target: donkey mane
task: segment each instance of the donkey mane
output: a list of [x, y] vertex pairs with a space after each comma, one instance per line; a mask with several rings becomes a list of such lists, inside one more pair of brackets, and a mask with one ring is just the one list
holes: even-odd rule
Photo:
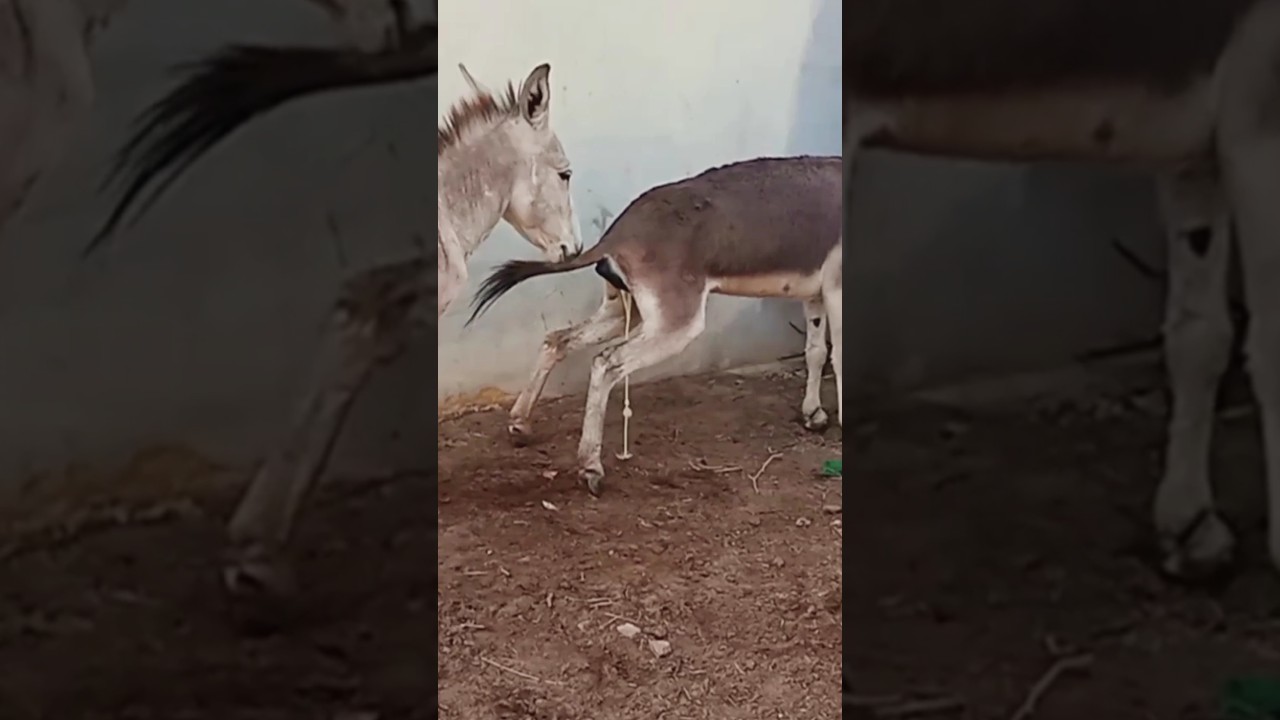
[[481, 93], [472, 97], [461, 99], [448, 111], [438, 127], [438, 158], [448, 149], [460, 143], [469, 132], [481, 126], [488, 126], [513, 116], [517, 108], [517, 92], [514, 82], [509, 82], [499, 98], [489, 93]]

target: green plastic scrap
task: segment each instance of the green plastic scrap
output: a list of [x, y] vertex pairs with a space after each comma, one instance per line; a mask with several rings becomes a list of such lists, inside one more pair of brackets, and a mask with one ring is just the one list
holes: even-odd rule
[[822, 475], [829, 477], [842, 477], [842, 459], [838, 459], [834, 460], [829, 460], [824, 462], [822, 470]]
[[1241, 677], [1229, 680], [1223, 688], [1221, 699], [1223, 714], [1222, 720], [1280, 720], [1280, 677]]

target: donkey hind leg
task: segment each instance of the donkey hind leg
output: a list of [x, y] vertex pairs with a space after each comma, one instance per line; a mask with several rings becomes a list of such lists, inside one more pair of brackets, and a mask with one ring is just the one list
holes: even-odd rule
[[[512, 406], [509, 417], [508, 432], [515, 443], [522, 444], [527, 442], [531, 432], [529, 420], [532, 410], [542, 393], [554, 367], [575, 351], [602, 343], [622, 334], [626, 324], [625, 310], [620, 293], [615, 287], [606, 284], [606, 293], [601, 305], [592, 316], [582, 323], [548, 333], [542, 344], [537, 363], [529, 381]], [[633, 330], [640, 320], [639, 315], [633, 307], [631, 323]]]
[[1245, 346], [1254, 391], [1260, 411], [1268, 497], [1268, 546], [1273, 564], [1280, 570], [1280, 206], [1275, 197], [1275, 188], [1280, 186], [1280, 126], [1262, 139], [1242, 143], [1224, 159], [1227, 187], [1235, 215], [1250, 320]]
[[426, 263], [417, 260], [384, 266], [358, 275], [346, 283], [321, 343], [319, 355], [313, 366], [311, 381], [283, 449], [273, 453], [257, 472], [228, 525], [233, 558], [224, 570], [224, 581], [231, 592], [285, 594], [293, 588], [289, 570], [279, 557], [287, 544], [303, 502], [325, 468], [352, 403], [377, 365], [390, 361], [403, 350], [407, 342], [411, 309], [429, 293]]
[[1164, 553], [1163, 568], [1168, 574], [1185, 579], [1199, 579], [1223, 569], [1231, 558], [1234, 542], [1231, 532], [1217, 513], [1210, 477], [1210, 455], [1218, 387], [1231, 357], [1233, 329], [1229, 313], [1227, 279], [1232, 248], [1231, 221], [1219, 180], [1209, 173], [1162, 178], [1160, 186], [1163, 213], [1169, 238], [1169, 280], [1164, 329], [1166, 359], [1172, 398], [1172, 412], [1168, 428], [1164, 475], [1155, 495], [1153, 511], [1156, 530]]
[[634, 302], [646, 321], [637, 334], [607, 346], [593, 360], [578, 452], [579, 474], [593, 495], [599, 496], [604, 473], [601, 458], [604, 422], [610, 391], [623, 377], [657, 364], [680, 353], [706, 328], [706, 288], [677, 288], [661, 297], [644, 288], [636, 288], [633, 295]]
[[835, 375], [838, 400], [838, 422], [843, 428], [842, 351], [842, 259], [843, 245], [839, 243], [825, 261], [823, 271], [823, 301], [826, 313], [831, 345], [831, 361]]
[[828, 358], [827, 335], [827, 317], [823, 299], [819, 297], [809, 299], [803, 302], [806, 328], [805, 356], [807, 379], [801, 410], [804, 426], [811, 431], [821, 431], [827, 427], [828, 417], [821, 403], [821, 388], [823, 373]]

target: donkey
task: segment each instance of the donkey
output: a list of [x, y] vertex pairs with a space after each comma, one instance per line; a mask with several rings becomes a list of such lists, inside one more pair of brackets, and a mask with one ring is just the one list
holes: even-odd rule
[[1007, 161], [1078, 160], [1143, 167], [1155, 174], [1169, 241], [1170, 273], [1164, 331], [1172, 400], [1163, 475], [1151, 509], [1167, 574], [1187, 580], [1199, 579], [1228, 567], [1236, 541], [1216, 508], [1209, 475], [1209, 456], [1217, 388], [1230, 358], [1234, 332], [1228, 308], [1228, 265], [1238, 250], [1251, 318], [1245, 346], [1262, 422], [1268, 486], [1269, 548], [1273, 563], [1280, 567], [1280, 205], [1275, 196], [1280, 187], [1280, 0], [1046, 0], [1030, 3], [1013, 0], [850, 0], [844, 55], [847, 166], [855, 174], [861, 149], [879, 148], [912, 153]]
[[462, 64], [458, 67], [475, 95], [452, 108], [438, 133], [438, 316], [444, 313], [467, 283], [467, 260], [503, 218], [552, 262], [563, 261], [582, 252], [581, 232], [570, 191], [572, 169], [569, 158], [550, 124], [549, 64], [541, 64], [532, 71], [517, 94], [513, 84], [498, 96], [477, 82]]
[[[551, 260], [562, 261], [581, 252], [581, 235], [570, 192], [571, 163], [551, 124], [550, 65], [535, 67], [518, 88], [512, 83], [499, 95], [479, 84], [463, 66], [458, 66], [473, 93], [446, 112], [437, 132], [437, 321], [467, 282], [467, 260], [503, 219]], [[381, 266], [355, 276], [343, 286], [312, 370], [312, 380], [286, 442], [259, 469], [228, 524], [233, 556], [223, 577], [232, 592], [287, 593], [294, 582], [281, 557], [304, 499], [324, 469], [349, 408], [375, 368], [399, 355], [406, 343], [412, 313], [426, 303], [431, 284], [427, 257]], [[110, 234], [147, 188], [155, 198], [207, 151], [256, 116], [293, 99], [353, 85], [400, 80], [436, 73], [435, 28], [432, 24], [430, 53], [404, 42], [392, 50], [372, 56], [345, 51], [237, 47], [214, 55], [143, 115], [148, 118], [119, 154], [112, 177], [125, 178], [126, 188], [99, 236]]]
[[[126, 7], [128, 0], [0, 0], [0, 139], [0, 231], [21, 211], [40, 178], [51, 171], [92, 109], [95, 91], [90, 53], [97, 35]], [[352, 44], [370, 51], [397, 40], [408, 19], [404, 0], [305, 0], [310, 4], [326, 11]]]
[[[475, 297], [471, 321], [518, 284], [541, 275], [565, 273], [592, 266], [609, 284], [601, 307], [586, 322], [547, 334], [532, 376], [510, 412], [509, 432], [518, 439], [528, 435], [528, 418], [554, 366], [574, 350], [608, 342], [593, 360], [578, 455], [579, 473], [593, 495], [599, 495], [604, 472], [600, 453], [608, 394], [621, 378], [679, 354], [705, 329], [706, 300], [710, 293], [757, 298], [789, 298], [803, 301], [806, 322], [807, 385], [801, 408], [806, 427], [824, 429], [828, 419], [820, 401], [821, 374], [828, 358], [827, 337], [829, 325], [837, 386], [842, 388], [841, 261], [840, 245], [842, 158], [759, 158], [708, 170], [696, 176], [647, 190], [628, 206], [594, 247], [576, 257], [558, 261], [515, 260], [506, 263], [485, 279]], [[626, 319], [622, 293], [630, 293], [639, 316], [638, 333], [621, 339]]]

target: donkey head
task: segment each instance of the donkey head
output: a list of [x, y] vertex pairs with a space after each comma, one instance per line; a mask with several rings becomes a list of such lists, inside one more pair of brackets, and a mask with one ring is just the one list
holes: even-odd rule
[[[503, 217], [523, 237], [555, 262], [577, 255], [582, 249], [581, 233], [570, 193], [571, 165], [563, 147], [550, 125], [550, 104], [549, 65], [543, 64], [533, 70], [520, 88], [512, 114], [504, 126], [509, 142], [505, 145], [513, 155], [508, 159], [514, 171], [514, 183]], [[478, 92], [484, 91], [464, 69], [464, 75]]]

